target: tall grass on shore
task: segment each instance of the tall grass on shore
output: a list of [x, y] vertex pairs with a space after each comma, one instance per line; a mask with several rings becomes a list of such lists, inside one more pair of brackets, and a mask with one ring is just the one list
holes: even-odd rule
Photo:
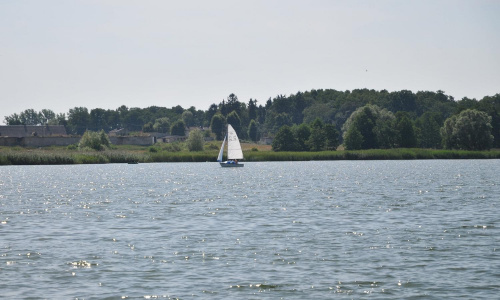
[[399, 149], [379, 149], [348, 151], [332, 151], [310, 152], [249, 152], [245, 153], [245, 161], [296, 161], [319, 160], [402, 160], [425, 159], [500, 159], [500, 150], [484, 151], [446, 150], [420, 149], [410, 149], [403, 148]]
[[32, 151], [30, 152], [9, 152], [0, 154], [0, 163], [3, 165], [51, 165], [72, 164], [76, 164], [74, 157], [70, 155], [60, 153], [56, 153], [36, 152]]
[[95, 164], [116, 163], [147, 162], [150, 160], [146, 156], [130, 152], [117, 150], [95, 151], [87, 151], [83, 152], [77, 151], [73, 152], [56, 150], [46, 151], [41, 151], [31, 150], [29, 151], [14, 151], [0, 152], [0, 165], [52, 165], [75, 164]]
[[149, 161], [152, 162], [202, 162], [215, 161], [216, 156], [216, 152], [211, 151], [189, 152], [171, 152], [164, 151], [160, 152], [152, 153], [149, 156]]
[[[103, 151], [86, 151], [70, 150], [62, 148], [43, 149], [5, 148], [0, 148], [0, 165], [47, 165], [70, 164], [85, 164], [165, 162], [215, 162], [218, 151], [213, 149], [198, 152], [180, 151], [169, 151], [160, 148], [153, 151], [148, 151], [149, 148], [131, 148], [120, 147]], [[446, 150], [422, 149], [374, 149], [370, 150], [346, 151], [298, 152], [249, 151], [244, 151], [245, 161], [298, 161], [321, 160], [402, 160], [425, 159], [500, 159], [500, 150], [480, 151]]]

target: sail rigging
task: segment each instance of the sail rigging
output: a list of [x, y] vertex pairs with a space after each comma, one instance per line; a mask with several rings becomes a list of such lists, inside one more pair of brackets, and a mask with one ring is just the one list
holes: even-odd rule
[[[227, 134], [224, 138], [223, 142], [218, 155], [217, 160], [222, 167], [243, 167], [243, 165], [237, 161], [244, 159], [243, 154], [239, 140], [235, 130], [229, 123], [227, 129], [228, 129]], [[226, 142], [227, 141], [228, 152], [227, 157], [227, 161], [223, 162], [223, 154]]]

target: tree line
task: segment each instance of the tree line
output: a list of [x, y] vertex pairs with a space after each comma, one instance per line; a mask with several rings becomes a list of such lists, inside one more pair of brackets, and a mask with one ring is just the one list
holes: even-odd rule
[[[115, 110], [97, 108], [89, 110], [83, 106], [70, 109], [68, 113], [56, 114], [48, 108], [38, 112], [31, 109], [5, 117], [4, 122], [9, 125], [64, 125], [70, 134], [82, 135], [87, 130], [108, 132], [113, 129], [124, 128], [132, 132], [157, 132], [184, 135], [186, 127], [208, 127], [218, 140], [223, 139], [225, 124], [232, 124], [240, 138], [256, 141], [262, 137], [275, 137], [274, 150], [281, 151], [291, 150], [301, 151], [333, 149], [341, 143], [348, 149], [392, 148], [403, 147], [477, 149], [500, 148], [500, 94], [485, 97], [480, 100], [465, 98], [457, 101], [443, 91], [420, 91], [415, 93], [407, 90], [395, 91], [361, 89], [342, 91], [331, 89], [321, 89], [297, 93], [287, 96], [279, 95], [262, 103], [254, 99], [242, 103], [235, 94], [231, 94], [220, 102], [211, 104], [207, 110], [199, 110], [194, 107], [184, 108], [179, 105], [170, 108], [154, 106], [143, 108], [121, 106]], [[481, 132], [481, 136], [470, 133]]]

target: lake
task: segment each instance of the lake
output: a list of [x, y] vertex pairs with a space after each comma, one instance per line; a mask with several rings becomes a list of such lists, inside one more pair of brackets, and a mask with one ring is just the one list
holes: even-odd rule
[[0, 170], [0, 298], [99, 299], [305, 299], [493, 299], [500, 293], [500, 160], [413, 160], [402, 161], [246, 162], [244, 168], [220, 168], [218, 163], [180, 163], [41, 166], [2, 166]]

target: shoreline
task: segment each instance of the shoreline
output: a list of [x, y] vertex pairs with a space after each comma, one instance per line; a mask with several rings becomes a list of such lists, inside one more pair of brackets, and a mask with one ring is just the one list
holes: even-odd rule
[[[182, 151], [172, 152], [163, 150], [153, 151], [148, 147], [124, 147], [118, 146], [104, 151], [88, 151], [70, 150], [64, 147], [39, 148], [35, 149], [16, 147], [0, 147], [0, 165], [54, 165], [87, 164], [128, 163], [180, 162], [216, 162], [217, 150], [208, 150], [197, 152]], [[342, 160], [418, 160], [441, 159], [500, 159], [500, 148], [487, 151], [447, 150], [410, 148], [384, 149], [377, 149], [348, 151], [344, 150], [312, 152], [274, 152], [270, 150], [244, 150], [245, 162], [283, 161], [319, 161]]]

